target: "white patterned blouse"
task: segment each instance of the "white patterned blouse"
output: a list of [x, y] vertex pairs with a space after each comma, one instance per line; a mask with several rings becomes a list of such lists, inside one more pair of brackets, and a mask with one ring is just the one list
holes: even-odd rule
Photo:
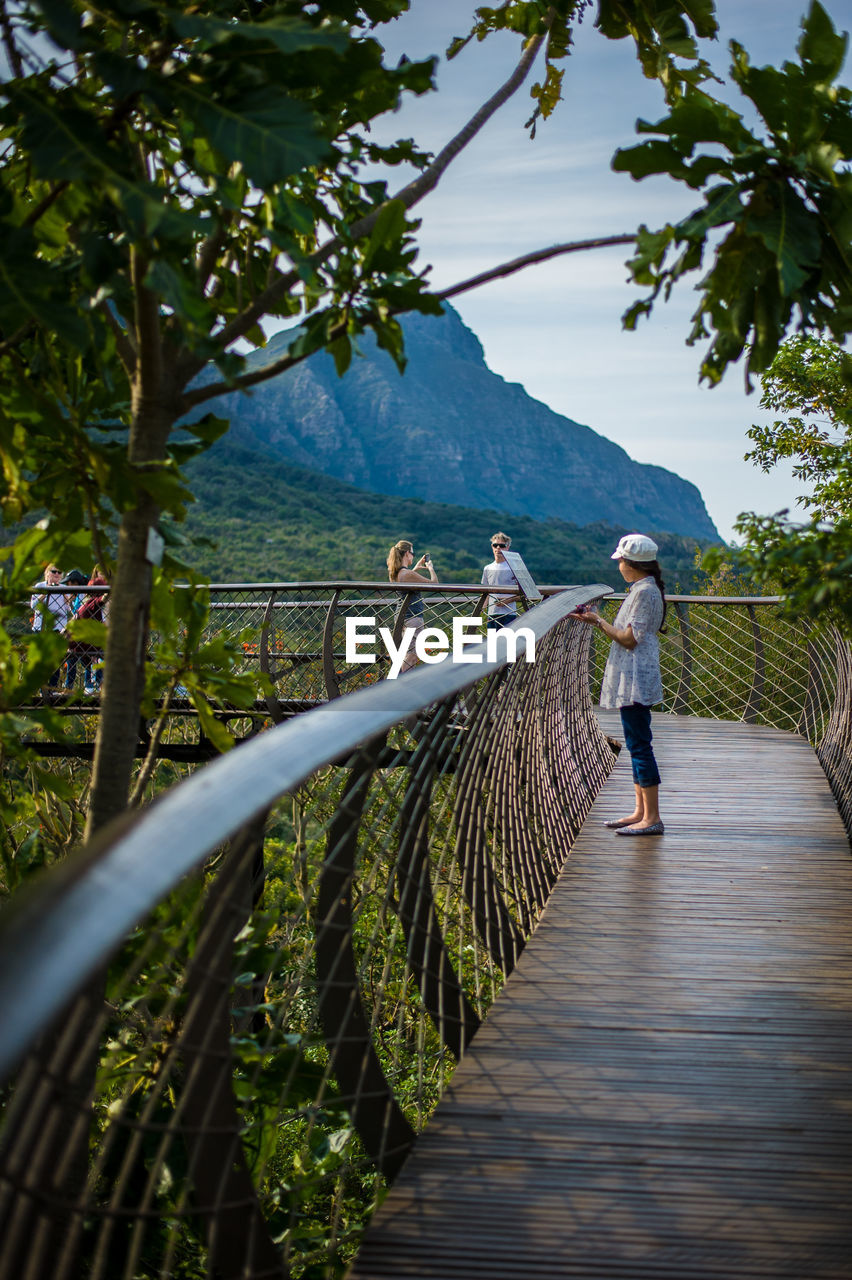
[[605, 708], [617, 708], [635, 703], [651, 706], [662, 701], [663, 695], [660, 668], [658, 632], [663, 620], [663, 605], [662, 596], [654, 578], [647, 576], [633, 583], [615, 618], [614, 626], [621, 629], [631, 626], [637, 644], [631, 651], [616, 641], [612, 642], [607, 660], [600, 697], [600, 705]]

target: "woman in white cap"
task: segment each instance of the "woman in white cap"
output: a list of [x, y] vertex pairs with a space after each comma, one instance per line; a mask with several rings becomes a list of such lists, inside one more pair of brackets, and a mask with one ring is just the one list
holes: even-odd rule
[[604, 632], [612, 641], [603, 678], [600, 700], [602, 708], [619, 708], [627, 748], [631, 757], [636, 800], [634, 812], [627, 817], [605, 823], [620, 836], [651, 836], [663, 834], [664, 828], [659, 809], [660, 777], [652, 746], [651, 707], [662, 701], [658, 632], [662, 631], [666, 612], [665, 590], [657, 557], [659, 547], [650, 537], [633, 533], [621, 538], [611, 558], [617, 560], [619, 571], [628, 585], [628, 593], [612, 625], [592, 609], [572, 615]]

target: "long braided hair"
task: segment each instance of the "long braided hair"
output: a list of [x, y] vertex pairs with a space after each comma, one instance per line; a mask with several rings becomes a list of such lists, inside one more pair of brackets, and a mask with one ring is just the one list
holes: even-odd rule
[[624, 557], [625, 563], [640, 571], [651, 575], [654, 579], [662, 597], [663, 605], [663, 614], [659, 631], [665, 634], [668, 629], [664, 626], [667, 610], [667, 603], [665, 593], [665, 586], [662, 576], [661, 568], [657, 560], [649, 561], [637, 561]]

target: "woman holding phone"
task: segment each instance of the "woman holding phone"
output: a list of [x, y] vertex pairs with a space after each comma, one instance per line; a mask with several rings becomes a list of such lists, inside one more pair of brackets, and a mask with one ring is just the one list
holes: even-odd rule
[[[387, 559], [389, 581], [396, 583], [437, 583], [438, 579], [429, 553], [424, 553], [415, 564], [412, 542], [401, 540], [391, 547]], [[418, 662], [415, 650], [417, 632], [423, 629], [424, 603], [420, 592], [409, 599], [403, 627], [413, 629], [414, 634], [410, 636], [409, 645], [401, 666], [400, 675], [412, 669]], [[418, 571], [422, 568], [428, 571], [428, 578]]]
[[572, 615], [587, 624], [597, 627], [612, 641], [603, 678], [600, 700], [602, 708], [619, 708], [627, 748], [631, 757], [636, 802], [634, 810], [628, 817], [606, 821], [605, 826], [615, 829], [617, 835], [633, 837], [656, 836], [664, 833], [659, 807], [660, 776], [652, 746], [651, 707], [663, 700], [657, 633], [663, 631], [666, 611], [665, 590], [657, 557], [658, 545], [646, 535], [630, 534], [621, 538], [611, 558], [617, 560], [620, 574], [628, 585], [628, 594], [611, 625], [596, 611], [587, 609]]

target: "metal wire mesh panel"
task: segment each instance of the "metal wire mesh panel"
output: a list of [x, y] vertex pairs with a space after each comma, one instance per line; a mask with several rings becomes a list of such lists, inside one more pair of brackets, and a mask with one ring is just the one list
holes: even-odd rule
[[835, 695], [830, 717], [817, 747], [817, 755], [829, 781], [847, 830], [852, 842], [852, 647], [835, 631], [830, 637], [821, 637], [819, 646], [814, 646], [814, 654], [819, 656], [825, 666], [832, 665], [836, 676]]
[[[591, 631], [566, 615], [595, 591], [570, 590], [521, 618], [536, 638], [536, 661], [463, 669], [449, 662], [339, 698], [257, 738], [177, 786], [126, 834], [55, 866], [32, 896], [25, 895], [0, 929], [0, 1013], [4, 1119], [0, 1139], [0, 1280], [311, 1277], [340, 1274], [382, 1189], [395, 1174], [533, 930], [558, 872], [613, 759], [592, 711], [588, 663]], [[674, 598], [662, 651], [667, 709], [777, 723], [811, 738], [852, 830], [852, 654], [840, 637], [791, 627], [767, 604]], [[371, 584], [336, 584], [296, 594], [243, 588], [214, 597], [210, 618], [237, 635], [248, 617], [267, 639], [245, 662], [281, 662], [280, 694], [319, 662], [324, 686], [340, 693], [386, 667], [346, 661], [346, 618], [369, 615], [399, 637], [406, 601]], [[425, 621], [445, 627], [471, 602], [425, 593]]]
[[241, 670], [264, 671], [269, 675], [277, 696], [281, 701], [314, 702], [324, 700], [323, 640], [327, 614], [335, 595], [333, 586], [325, 584], [239, 585], [210, 587], [210, 634], [221, 633], [238, 640], [244, 655]]
[[[789, 622], [778, 613], [776, 600], [718, 601], [712, 598], [670, 596], [666, 634], [659, 636], [664, 696], [663, 711], [722, 719], [740, 719], [801, 733], [816, 746], [823, 736], [836, 701], [837, 667], [833, 634], [823, 636], [806, 624]], [[593, 689], [599, 690], [609, 644], [597, 635], [593, 663]], [[619, 603], [611, 600], [605, 606], [606, 616], [613, 619]]]
[[[375, 1197], [394, 1175], [533, 929], [557, 873], [613, 759], [592, 712], [587, 675], [589, 629], [565, 619], [571, 600], [544, 605], [535, 664], [518, 661], [476, 679], [476, 670], [429, 669], [337, 701], [314, 715], [334, 716], [323, 763], [308, 767], [302, 720], [281, 727], [217, 763], [217, 779], [240, 767], [232, 802], [248, 804], [244, 791], [261, 772], [263, 755], [289, 734], [302, 773], [225, 843], [212, 842], [182, 875], [162, 871], [169, 886], [89, 967], [75, 998], [48, 1010], [23, 1065], [10, 1080], [0, 1150], [0, 1277], [242, 1277], [335, 1275], [351, 1255]], [[131, 879], [143, 882], [171, 859], [186, 857], [189, 835], [167, 821], [185, 788], [228, 812], [222, 780], [205, 788], [204, 770], [154, 808], [125, 841], [98, 850], [77, 878], [60, 871], [0, 945], [8, 999], [31, 1011], [21, 975], [37, 984], [21, 945], [35, 923], [73, 952], [87, 894], [94, 920], [119, 907]], [[374, 716], [372, 705], [407, 698], [406, 715]], [[186, 801], [188, 832], [199, 803]]]
[[[405, 623], [406, 608], [412, 599], [423, 601], [423, 626], [452, 633], [453, 619], [463, 615], [481, 620], [483, 596], [480, 588], [430, 586], [405, 590], [388, 584], [362, 583], [215, 585], [209, 588], [210, 637], [220, 633], [239, 640], [245, 656], [239, 670], [262, 670], [271, 680], [275, 702], [281, 707], [293, 706], [298, 709], [386, 678], [391, 664], [382, 628], [398, 643]], [[348, 637], [348, 626], [360, 620], [363, 633], [373, 634], [372, 645], [354, 645]]]
[[[665, 712], [760, 723], [803, 735], [812, 744], [831, 785], [847, 830], [852, 840], [852, 651], [837, 629], [790, 621], [779, 614], [777, 599], [718, 600], [713, 597], [669, 597], [668, 634], [660, 637]], [[596, 634], [591, 670], [593, 691], [598, 693], [609, 646]], [[602, 608], [612, 621], [620, 601], [610, 599]]]

